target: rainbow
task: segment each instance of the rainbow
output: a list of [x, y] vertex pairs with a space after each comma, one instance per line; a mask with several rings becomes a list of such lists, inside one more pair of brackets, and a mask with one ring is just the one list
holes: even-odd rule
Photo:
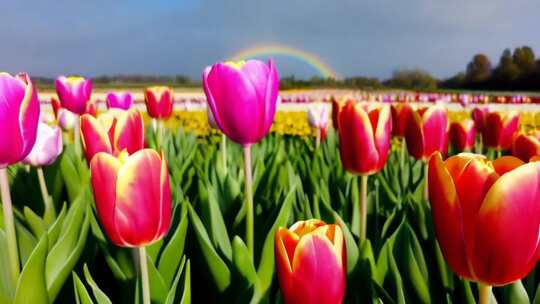
[[334, 70], [321, 59], [311, 53], [298, 49], [284, 45], [278, 44], [261, 44], [239, 51], [230, 58], [235, 61], [240, 60], [244, 60], [256, 57], [263, 57], [275, 55], [281, 55], [291, 57], [306, 63], [316, 69], [321, 76], [325, 78], [330, 78], [339, 79], [341, 78], [335, 70]]

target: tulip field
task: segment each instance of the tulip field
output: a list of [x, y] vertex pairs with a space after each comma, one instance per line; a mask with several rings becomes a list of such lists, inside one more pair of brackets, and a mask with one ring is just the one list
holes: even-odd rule
[[[57, 77], [51, 100], [44, 100], [27, 74], [0, 74], [0, 117], [4, 130], [0, 138], [0, 184], [2, 208], [0, 212], [0, 303], [140, 303], [144, 304], [211, 303], [540, 303], [540, 271], [536, 272], [540, 251], [540, 144], [535, 107], [526, 107], [534, 97], [513, 96], [511, 106], [503, 96], [402, 92], [280, 92], [278, 72], [272, 61], [219, 62], [203, 71], [202, 84], [205, 97], [197, 97], [196, 107], [179, 104], [171, 87], [146, 87], [142, 100], [136, 100], [130, 92], [110, 92], [101, 102], [92, 97], [92, 81], [81, 77]], [[299, 105], [292, 110], [283, 110], [289, 104]]]

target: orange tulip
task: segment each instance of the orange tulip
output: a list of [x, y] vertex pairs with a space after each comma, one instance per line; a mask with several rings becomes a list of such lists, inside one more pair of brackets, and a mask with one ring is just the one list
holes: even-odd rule
[[512, 146], [512, 154], [522, 160], [522, 161], [527, 162], [534, 156], [540, 155], [540, 140], [537, 134], [531, 134], [519, 133], [514, 135]]
[[504, 113], [500, 112], [489, 112], [486, 117], [484, 130], [482, 135], [484, 144], [489, 147], [500, 149], [507, 149], [511, 148], [513, 135], [519, 129], [519, 113], [515, 111], [514, 111]]
[[539, 242], [540, 234], [540, 162], [525, 164], [517, 158], [510, 156], [501, 157], [493, 162], [488, 162], [483, 155], [464, 153], [451, 157], [443, 162], [440, 154], [436, 153], [430, 158], [428, 184], [433, 220], [436, 235], [444, 256], [450, 267], [461, 277], [488, 285], [504, 285], [522, 278], [536, 265], [540, 252]]
[[409, 119], [407, 119], [407, 126], [405, 132], [407, 147], [410, 154], [417, 159], [427, 159], [436, 151], [446, 154], [448, 146], [448, 122], [447, 111], [441, 104], [427, 108], [423, 108], [410, 112]]
[[458, 122], [454, 122], [450, 125], [449, 136], [450, 140], [454, 146], [458, 151], [469, 151], [474, 146], [475, 142], [475, 132], [474, 123], [472, 119], [466, 119]]
[[88, 114], [82, 114], [80, 121], [80, 129], [86, 160], [90, 162], [93, 156], [99, 152], [105, 152], [111, 154], [118, 155], [124, 148], [130, 154], [135, 152], [144, 148], [144, 125], [141, 113], [134, 110], [125, 111], [117, 109], [112, 109], [96, 118]]
[[392, 132], [394, 136], [400, 137], [404, 137], [407, 124], [407, 119], [412, 109], [408, 103], [395, 103], [397, 104], [392, 104], [391, 108], [392, 114]]
[[279, 228], [275, 237], [275, 252], [278, 277], [281, 290], [285, 303], [323, 303], [328, 304], [341, 303], [343, 299], [346, 285], [346, 256], [345, 244], [341, 228], [337, 225], [327, 225], [321, 220], [312, 219], [295, 223], [290, 229]]
[[168, 231], [171, 221], [171, 195], [169, 177], [166, 160], [155, 151], [150, 149], [143, 149], [129, 156], [123, 151], [118, 158], [106, 153], [101, 152], [95, 155], [90, 164], [92, 183], [98, 216], [101, 224], [109, 239], [116, 245], [124, 247], [139, 247], [148, 245], [162, 238]]
[[369, 175], [379, 171], [385, 164], [389, 153], [392, 124], [391, 116], [389, 106], [377, 106], [365, 103], [363, 104], [350, 101], [343, 108], [340, 112], [338, 122], [339, 127], [340, 149], [341, 160], [345, 169], [350, 172], [361, 175]]

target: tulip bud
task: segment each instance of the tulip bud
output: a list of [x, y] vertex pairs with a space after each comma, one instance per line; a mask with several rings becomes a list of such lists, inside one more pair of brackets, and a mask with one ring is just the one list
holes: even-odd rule
[[458, 151], [467, 151], [471, 150], [475, 143], [475, 132], [474, 123], [471, 119], [467, 119], [458, 122], [454, 122], [450, 125], [449, 136], [450, 140], [454, 146]]
[[320, 129], [326, 129], [328, 125], [329, 118], [328, 111], [329, 113], [328, 107], [324, 104], [320, 104], [313, 106], [309, 107], [308, 112], [308, 121], [309, 125], [313, 128]]
[[141, 113], [134, 110], [125, 111], [117, 109], [112, 109], [96, 118], [88, 114], [81, 115], [80, 131], [82, 136], [82, 141], [86, 159], [89, 163], [96, 153], [101, 152], [117, 155], [124, 150], [131, 154], [144, 148], [144, 125]]
[[519, 128], [519, 112], [515, 111], [514, 111], [504, 113], [500, 112], [492, 112], [486, 115], [484, 132], [482, 133], [483, 141], [486, 146], [499, 149], [507, 149], [511, 148], [513, 135]]
[[25, 74], [20, 74], [14, 77], [7, 73], [0, 73], [0, 120], [2, 123], [2, 134], [0, 138], [0, 168], [4, 168], [25, 158], [30, 152], [36, 140], [37, 130], [40, 114], [40, 105], [36, 90], [29, 76]]
[[156, 119], [166, 119], [170, 117], [172, 113], [173, 109], [173, 92], [171, 88], [162, 86], [152, 87], [146, 88], [144, 93], [147, 110], [149, 116]]
[[260, 141], [269, 131], [275, 115], [279, 88], [279, 78], [272, 59], [266, 64], [257, 60], [247, 60], [249, 61], [219, 63], [205, 69], [203, 75], [203, 87], [208, 100], [208, 104], [221, 131], [236, 143], [246, 146]]
[[58, 112], [58, 117], [57, 117], [60, 127], [65, 131], [67, 131], [73, 129], [77, 120], [79, 117], [78, 115], [66, 109], [62, 108], [60, 108]]
[[69, 77], [61, 76], [56, 79], [55, 84], [57, 93], [63, 108], [65, 108], [74, 113], [80, 115], [87, 112], [87, 102], [91, 99], [92, 82], [82, 77]]
[[35, 167], [47, 166], [52, 164], [62, 152], [63, 148], [61, 129], [55, 126], [50, 126], [46, 123], [40, 122], [38, 126], [36, 142], [31, 151], [22, 162]]
[[411, 155], [417, 159], [428, 159], [434, 151], [438, 151], [445, 155], [448, 147], [448, 123], [447, 110], [442, 106], [438, 105], [427, 108], [423, 108], [416, 111], [412, 110], [407, 120], [407, 124], [405, 132], [405, 136], [408, 150]]
[[394, 136], [399, 137], [405, 137], [405, 130], [407, 125], [407, 121], [409, 114], [411, 110], [411, 106], [407, 103], [400, 103], [396, 104], [392, 104], [391, 108], [392, 118], [392, 132]]
[[443, 162], [440, 154], [436, 153], [430, 158], [428, 183], [433, 222], [437, 238], [443, 254], [451, 269], [463, 278], [489, 285], [504, 285], [523, 278], [533, 269], [538, 260], [540, 232], [540, 162], [524, 163], [515, 157], [506, 156], [490, 162], [482, 155], [464, 153], [451, 157]]
[[379, 171], [385, 165], [389, 152], [392, 123], [389, 105], [377, 106], [373, 104], [364, 104], [348, 102], [341, 111], [339, 115], [338, 126], [339, 124], [340, 153], [343, 166], [346, 170], [355, 174], [364, 175], [369, 175]]
[[107, 107], [108, 109], [115, 108], [116, 108], [124, 110], [128, 110], [132, 107], [133, 101], [131, 93], [127, 92], [109, 92], [106, 97], [106, 101]]
[[538, 134], [531, 134], [519, 133], [514, 135], [512, 146], [512, 154], [520, 159], [525, 162], [528, 162], [532, 157], [540, 155], [540, 142]]
[[118, 158], [106, 153], [98, 153], [92, 160], [90, 165], [93, 190], [99, 220], [108, 238], [116, 245], [124, 247], [139, 247], [149, 245], [162, 238], [168, 231], [171, 221], [171, 196], [169, 176], [166, 161], [162, 152], [161, 157], [156, 151], [149, 149], [143, 149], [129, 156], [123, 151]]
[[346, 284], [346, 269], [345, 244], [341, 228], [337, 225], [326, 225], [322, 220], [311, 220], [298, 222], [289, 229], [279, 228], [275, 237], [275, 251], [277, 272], [281, 291], [285, 303], [320, 303], [337, 304], [342, 302], [344, 296]]

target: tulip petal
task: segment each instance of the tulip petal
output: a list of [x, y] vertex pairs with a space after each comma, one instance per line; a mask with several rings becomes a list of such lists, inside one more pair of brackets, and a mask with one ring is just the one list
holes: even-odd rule
[[435, 153], [430, 159], [428, 169], [429, 200], [431, 205], [435, 232], [443, 254], [447, 262], [454, 272], [463, 277], [471, 279], [472, 275], [468, 264], [464, 237], [463, 216], [463, 212], [459, 202], [458, 194], [454, 183], [452, 177], [446, 168], [442, 160], [440, 153]]
[[432, 106], [423, 114], [423, 124], [424, 146], [423, 157], [429, 157], [434, 151], [440, 151], [444, 156], [447, 151], [448, 133], [447, 135], [448, 121], [446, 109], [440, 106]]
[[135, 152], [144, 148], [144, 124], [142, 116], [140, 112], [134, 110], [130, 110], [119, 115], [114, 126], [113, 145], [113, 150], [117, 153], [125, 149], [131, 154], [135, 153]]
[[159, 234], [159, 228], [162, 204], [161, 173], [162, 164], [159, 154], [153, 150], [148, 149], [141, 150], [131, 155], [119, 170], [116, 185], [116, 210], [115, 219], [117, 231], [125, 243], [134, 246], [147, 245], [155, 240], [155, 236]]
[[0, 120], [2, 123], [2, 136], [0, 136], [0, 146], [3, 147], [0, 151], [0, 168], [15, 163], [21, 159], [21, 155], [24, 148], [24, 141], [19, 124], [19, 112], [22, 101], [25, 97], [25, 85], [7, 73], [0, 73]]
[[377, 122], [374, 134], [375, 145], [379, 154], [379, 163], [377, 167], [377, 171], [383, 167], [387, 160], [390, 148], [390, 139], [392, 127], [391, 113], [390, 112], [389, 106], [383, 106], [379, 113]]
[[88, 114], [83, 114], [80, 119], [80, 127], [81, 137], [86, 158], [89, 163], [98, 152], [113, 153], [107, 130], [105, 130], [99, 120]]
[[421, 116], [415, 111], [411, 111], [409, 115], [408, 123], [405, 131], [405, 135], [408, 151], [414, 158], [419, 159], [423, 158], [425, 146], [425, 141], [423, 123]]
[[526, 163], [517, 158], [512, 156], [504, 156], [499, 158], [492, 162], [492, 164], [496, 172], [501, 176], [506, 173], [513, 170], [518, 167]]
[[172, 198], [170, 186], [170, 181], [167, 162], [165, 158], [164, 152], [162, 150], [161, 155], [161, 162], [160, 187], [161, 191], [160, 202], [160, 223], [158, 227], [157, 233], [153, 239], [159, 239], [166, 235], [170, 227], [172, 216], [172, 206], [171, 204]]
[[473, 262], [477, 276], [489, 285], [500, 285], [509, 283], [521, 278], [527, 274], [536, 263], [539, 239], [540, 221], [540, 194], [538, 190], [540, 183], [540, 163], [534, 162], [519, 167], [514, 170], [503, 175], [499, 179], [488, 192], [480, 209], [478, 215], [475, 240], [476, 244], [475, 254]]
[[115, 220], [116, 191], [115, 186], [117, 182], [117, 173], [122, 164], [118, 159], [106, 153], [97, 153], [90, 163], [92, 186], [94, 194], [97, 212], [101, 223], [108, 237], [114, 244], [122, 246], [127, 245], [118, 234], [116, 227]]

